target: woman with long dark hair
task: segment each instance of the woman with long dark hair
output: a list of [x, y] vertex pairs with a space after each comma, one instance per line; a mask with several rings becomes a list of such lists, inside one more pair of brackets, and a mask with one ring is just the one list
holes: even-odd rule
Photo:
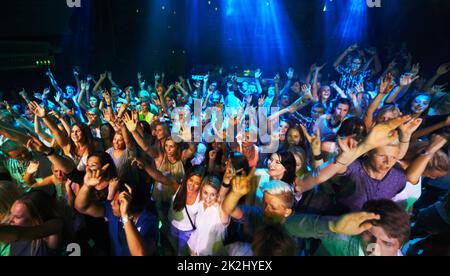
[[158, 170], [154, 168], [150, 165], [134, 158], [131, 165], [135, 164], [141, 169], [146, 171], [154, 181], [169, 187], [173, 191], [172, 198], [172, 202], [167, 217], [161, 217], [159, 218], [162, 223], [162, 228], [160, 232], [165, 254], [170, 255], [185, 256], [189, 255], [187, 243], [191, 234], [195, 229], [195, 220], [198, 210], [198, 205], [200, 201], [200, 188], [205, 171], [203, 167], [199, 166], [194, 166], [185, 176], [180, 184], [174, 179], [163, 174]]

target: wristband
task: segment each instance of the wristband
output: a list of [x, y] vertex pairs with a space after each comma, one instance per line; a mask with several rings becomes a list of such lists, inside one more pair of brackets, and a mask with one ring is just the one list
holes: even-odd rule
[[320, 155], [314, 156], [314, 160], [317, 161], [323, 160], [323, 154], [322, 153], [318, 154]]
[[229, 188], [233, 185], [230, 184], [227, 184], [223, 182], [222, 185], [224, 188]]

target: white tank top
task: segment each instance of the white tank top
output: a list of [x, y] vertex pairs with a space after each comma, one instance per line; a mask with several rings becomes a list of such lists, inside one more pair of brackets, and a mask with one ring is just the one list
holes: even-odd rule
[[172, 204], [169, 213], [169, 219], [172, 225], [176, 228], [181, 231], [192, 231], [193, 227], [186, 212], [186, 208], [187, 210], [188, 212], [193, 224], [195, 225], [196, 221], [196, 217], [198, 213], [200, 201], [200, 191], [198, 194], [195, 202], [191, 205], [186, 205], [186, 207], [182, 211], [178, 212], [174, 211], [173, 208], [173, 202], [179, 190], [178, 188], [178, 190], [175, 194], [172, 199]]

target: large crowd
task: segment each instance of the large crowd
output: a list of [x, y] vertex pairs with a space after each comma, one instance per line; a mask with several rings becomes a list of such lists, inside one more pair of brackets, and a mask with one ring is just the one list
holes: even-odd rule
[[[74, 84], [62, 88], [50, 69], [46, 75], [52, 87], [35, 94], [20, 91], [20, 100], [0, 93], [0, 256], [51, 256], [70, 255], [74, 243], [85, 256], [304, 256], [318, 255], [349, 256], [380, 255], [385, 256], [450, 255], [450, 186], [448, 140], [450, 133], [450, 94], [440, 82], [450, 70], [450, 63], [438, 66], [434, 75], [424, 76], [419, 64], [413, 64], [413, 58], [403, 47], [381, 61], [375, 48], [364, 49], [355, 44], [351, 46], [332, 64], [314, 65], [303, 75], [290, 68], [272, 78], [264, 78], [262, 69], [255, 70], [249, 78], [221, 69], [202, 76], [190, 76], [168, 81], [163, 73], [155, 75], [153, 83], [146, 82], [141, 74], [123, 86], [116, 83], [111, 72], [104, 72], [98, 79], [74, 69]], [[323, 74], [326, 69], [335, 74]]]

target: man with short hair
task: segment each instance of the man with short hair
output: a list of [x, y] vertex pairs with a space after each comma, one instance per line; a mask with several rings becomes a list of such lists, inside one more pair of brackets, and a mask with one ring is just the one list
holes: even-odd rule
[[238, 205], [239, 200], [251, 191], [250, 182], [253, 177], [255, 169], [253, 169], [247, 177], [244, 171], [242, 176], [235, 177], [232, 181], [232, 189], [223, 202], [222, 206], [224, 213], [232, 217], [242, 228], [245, 242], [252, 242], [254, 234], [257, 229], [265, 224], [283, 224], [289, 216], [293, 213], [293, 209], [295, 200], [295, 196], [293, 188], [288, 184], [279, 180], [273, 180], [263, 186], [264, 193], [262, 206], [255, 207], [247, 205]]
[[351, 106], [351, 102], [347, 99], [339, 99], [334, 105], [333, 109], [331, 112], [321, 116], [316, 120], [314, 128], [314, 133], [319, 127], [322, 138], [322, 141], [329, 141], [334, 140], [339, 129], [342, 123], [346, 118], [349, 113]]
[[401, 250], [404, 244], [409, 240], [410, 230], [410, 224], [408, 215], [400, 206], [390, 200], [373, 200], [366, 203], [363, 207], [361, 212], [345, 215], [340, 218], [330, 217], [323, 217], [312, 215], [297, 215], [290, 218], [285, 224], [288, 231], [291, 235], [303, 238], [312, 238], [319, 239], [323, 242], [314, 255], [349, 256], [403, 256]]

